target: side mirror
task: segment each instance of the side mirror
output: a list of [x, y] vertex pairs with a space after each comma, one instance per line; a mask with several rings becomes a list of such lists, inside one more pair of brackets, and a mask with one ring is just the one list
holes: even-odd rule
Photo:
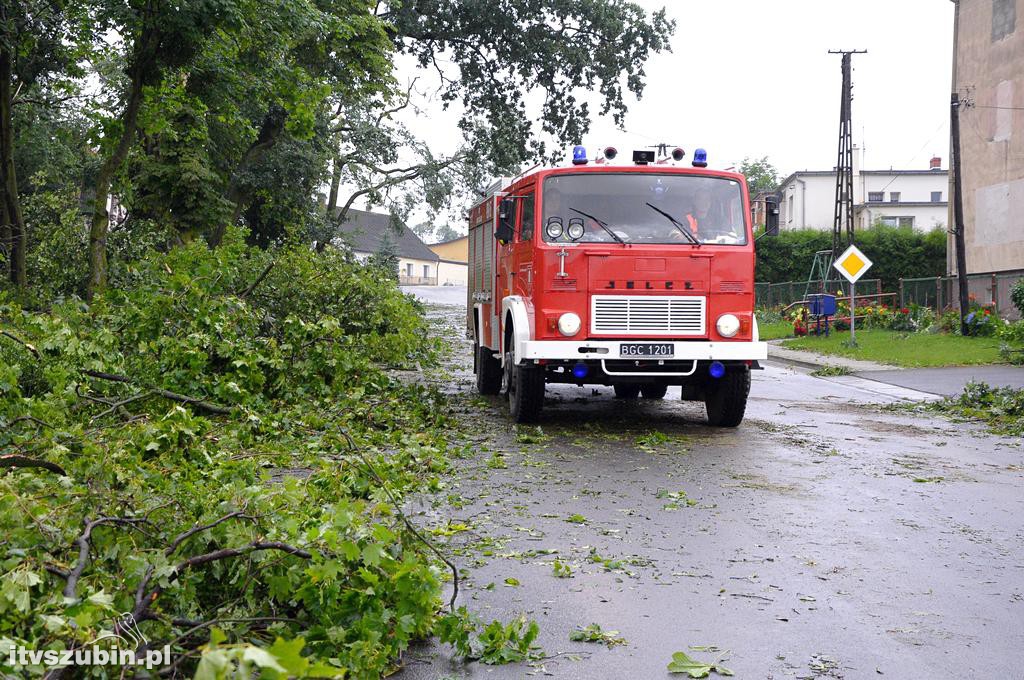
[[515, 200], [510, 198], [505, 198], [499, 203], [498, 220], [498, 224], [495, 230], [495, 238], [504, 245], [512, 241], [514, 234], [515, 204]]
[[765, 198], [766, 204], [766, 235], [776, 236], [779, 231], [779, 212], [778, 201], [776, 197], [769, 196]]

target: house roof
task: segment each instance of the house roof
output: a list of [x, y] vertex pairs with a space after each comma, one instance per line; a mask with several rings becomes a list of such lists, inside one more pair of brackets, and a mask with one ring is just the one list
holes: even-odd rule
[[[857, 174], [878, 176], [891, 175], [925, 175], [948, 176], [948, 170], [944, 169], [902, 170], [888, 169], [890, 170], [860, 170]], [[781, 189], [788, 185], [796, 178], [800, 176], [836, 176], [836, 170], [822, 171], [815, 171], [805, 170], [803, 171], [797, 171], [788, 176], [780, 183], [779, 188]]]
[[354, 252], [373, 254], [380, 251], [385, 237], [390, 239], [397, 255], [411, 259], [437, 261], [440, 257], [427, 247], [420, 239], [403, 221], [391, 215], [360, 210], [350, 209], [346, 216], [346, 220], [339, 227], [339, 234]]

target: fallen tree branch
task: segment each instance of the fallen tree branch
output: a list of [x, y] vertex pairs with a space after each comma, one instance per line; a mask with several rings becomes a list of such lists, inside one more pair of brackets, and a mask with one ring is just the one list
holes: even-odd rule
[[[229, 558], [242, 556], [253, 552], [269, 550], [275, 550], [283, 552], [305, 559], [312, 559], [312, 554], [304, 550], [282, 542], [272, 541], [254, 541], [239, 548], [229, 548], [221, 549], [188, 558], [178, 564], [170, 575], [170, 580], [175, 580], [181, 573], [190, 568], [204, 564]], [[153, 571], [150, 567], [137, 588], [135, 602], [135, 607], [132, 613], [137, 623], [144, 621], [159, 618], [149, 610], [152, 605], [159, 597], [163, 591], [162, 586], [158, 585], [150, 591], [146, 593]]]
[[430, 541], [426, 538], [422, 534], [407, 517], [386, 482], [356, 445], [351, 436], [343, 430], [339, 430], [348, 443], [349, 447], [362, 461], [365, 466], [389, 498], [396, 512], [409, 531], [451, 569], [453, 580], [453, 592], [449, 602], [450, 611], [454, 613], [459, 591], [459, 578], [457, 566]]
[[9, 423], [9, 427], [24, 421], [32, 422], [38, 425], [54, 430], [58, 429], [57, 428], [43, 420], [30, 415], [23, 415], [15, 418]]
[[[195, 407], [206, 412], [223, 415], [231, 414], [231, 408], [216, 404], [194, 397], [173, 392], [160, 388], [150, 388], [152, 393], [167, 399]], [[134, 380], [126, 376], [90, 370], [85, 370], [82, 374], [98, 379], [133, 385], [139, 384]]]
[[166, 556], [172, 555], [179, 546], [187, 539], [196, 534], [213, 528], [227, 520], [237, 517], [245, 519], [256, 519], [250, 515], [244, 514], [244, 510], [239, 510], [225, 515], [210, 523], [202, 526], [197, 526], [183, 532], [176, 537], [165, 551]]
[[[120, 409], [125, 405], [132, 402], [154, 395], [154, 390], [148, 390], [148, 391], [136, 394], [119, 401], [113, 402], [108, 409], [93, 417], [90, 421], [95, 421], [111, 413]], [[125, 412], [130, 416], [131, 415], [125, 408]]]
[[57, 464], [47, 461], [32, 458], [18, 454], [8, 454], [4, 455], [0, 455], [0, 468], [39, 468], [48, 470], [62, 476], [68, 476], [64, 469]]
[[4, 330], [0, 330], [0, 334], [21, 345], [30, 351], [36, 359], [40, 359], [40, 352], [31, 344], [22, 340], [11, 332]]
[[140, 518], [128, 518], [102, 517], [95, 520], [87, 520], [85, 528], [75, 541], [79, 549], [79, 556], [73, 568], [67, 574], [67, 581], [63, 592], [64, 596], [73, 599], [77, 599], [77, 584], [87, 565], [91, 546], [90, 542], [92, 533], [95, 528], [102, 525], [120, 525], [133, 527], [137, 524], [147, 521]]
[[255, 290], [269, 274], [276, 264], [276, 261], [271, 261], [251, 285], [250, 285], [237, 296], [240, 298], [245, 298]]

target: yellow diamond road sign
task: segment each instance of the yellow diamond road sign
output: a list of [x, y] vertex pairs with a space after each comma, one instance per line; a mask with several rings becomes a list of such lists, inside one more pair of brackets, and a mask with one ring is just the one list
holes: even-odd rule
[[854, 283], [874, 264], [855, 246], [851, 244], [847, 250], [837, 258], [833, 265], [849, 282]]

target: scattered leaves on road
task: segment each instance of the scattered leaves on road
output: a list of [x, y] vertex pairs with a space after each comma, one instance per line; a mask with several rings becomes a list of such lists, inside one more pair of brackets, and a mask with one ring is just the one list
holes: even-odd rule
[[598, 623], [592, 623], [583, 628], [577, 628], [570, 632], [569, 639], [576, 642], [594, 642], [606, 644], [609, 649], [617, 645], [622, 645], [626, 644], [626, 640], [622, 637], [618, 637], [618, 631], [604, 631]]
[[712, 663], [706, 663], [697, 661], [690, 657], [685, 652], [677, 652], [672, 655], [672, 660], [668, 665], [667, 670], [671, 673], [681, 673], [686, 674], [691, 678], [707, 678], [711, 672], [726, 676], [733, 676], [732, 671], [720, 665], [717, 661]]

